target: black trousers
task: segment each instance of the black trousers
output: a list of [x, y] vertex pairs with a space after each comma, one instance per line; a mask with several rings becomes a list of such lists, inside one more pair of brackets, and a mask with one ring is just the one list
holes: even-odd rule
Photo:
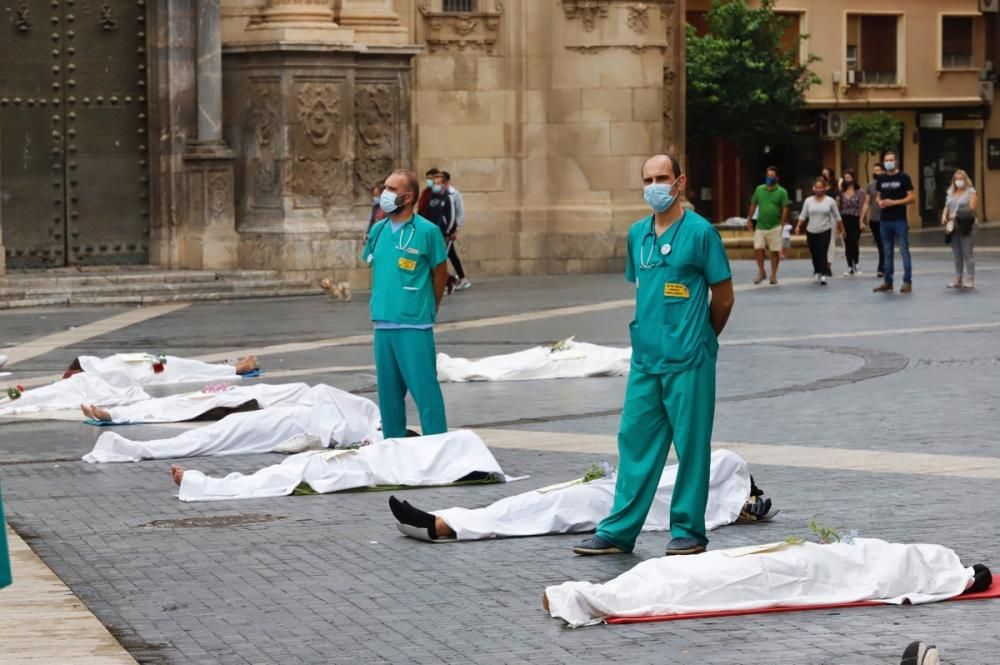
[[859, 262], [860, 252], [859, 248], [860, 238], [860, 218], [856, 215], [843, 215], [842, 219], [845, 229], [845, 248], [847, 264], [849, 268], [856, 268]]
[[819, 233], [807, 232], [807, 243], [811, 256], [815, 274], [829, 276], [833, 276], [828, 262], [829, 245], [832, 233], [829, 229]]
[[884, 247], [882, 242], [881, 229], [881, 221], [871, 221], [870, 219], [869, 224], [875, 245], [876, 245], [878, 256], [877, 272], [880, 273], [884, 272]]
[[456, 250], [454, 242], [451, 241], [448, 252], [448, 257], [453, 265], [459, 279], [465, 279], [465, 274], [461, 262]]

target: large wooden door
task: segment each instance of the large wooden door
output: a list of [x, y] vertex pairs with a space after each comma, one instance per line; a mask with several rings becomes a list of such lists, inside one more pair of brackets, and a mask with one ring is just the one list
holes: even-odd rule
[[9, 268], [31, 268], [147, 262], [149, 214], [147, 116], [146, 0], [0, 0], [0, 219]]

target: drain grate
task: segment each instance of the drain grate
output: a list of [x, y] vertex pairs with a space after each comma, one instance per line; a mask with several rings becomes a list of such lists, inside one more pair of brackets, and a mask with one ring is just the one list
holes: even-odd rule
[[266, 514], [251, 513], [247, 514], [208, 516], [158, 520], [152, 521], [141, 526], [147, 528], [222, 528], [271, 522], [285, 519], [285, 517]]

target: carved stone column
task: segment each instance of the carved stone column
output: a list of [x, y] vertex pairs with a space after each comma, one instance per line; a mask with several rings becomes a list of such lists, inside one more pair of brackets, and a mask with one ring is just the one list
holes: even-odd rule
[[392, 8], [392, 0], [334, 0], [334, 20], [343, 27], [353, 29], [357, 41], [365, 44], [379, 46], [400, 46], [410, 42], [408, 31], [400, 22], [400, 18]]
[[197, 0], [196, 19], [197, 26], [196, 57], [197, 92], [197, 141], [190, 144], [184, 158], [187, 201], [185, 220], [175, 236], [176, 251], [181, 267], [197, 269], [227, 269], [236, 267], [238, 236], [235, 229], [233, 181], [233, 153], [222, 140], [223, 120], [220, 0]]
[[268, 0], [262, 12], [247, 28], [243, 36], [246, 41], [273, 43], [328, 43], [349, 44], [354, 41], [353, 31], [348, 28], [342, 28], [335, 23], [331, 0]]

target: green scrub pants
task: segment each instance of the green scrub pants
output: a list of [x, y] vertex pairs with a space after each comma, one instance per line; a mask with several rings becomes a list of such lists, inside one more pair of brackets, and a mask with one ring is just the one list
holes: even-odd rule
[[689, 537], [707, 545], [704, 518], [708, 494], [711, 451], [711, 437], [714, 419], [716, 359], [706, 356], [699, 366], [682, 372], [665, 374], [647, 374], [632, 368], [629, 376], [618, 438], [619, 460], [614, 502], [611, 512], [597, 527], [597, 535], [628, 552], [632, 550], [652, 504], [672, 441], [676, 446], [679, 467], [670, 508], [670, 527], [672, 537]]
[[374, 348], [379, 402], [384, 438], [398, 438], [406, 436], [406, 420], [405, 397], [408, 390], [412, 394], [418, 410], [423, 434], [428, 435], [448, 432], [444, 403], [436, 372], [436, 351], [432, 329], [375, 329], [374, 334]]
[[2, 492], [0, 492], [0, 589], [12, 584], [11, 567], [7, 543], [6, 531], [7, 527], [4, 518], [2, 496]]

